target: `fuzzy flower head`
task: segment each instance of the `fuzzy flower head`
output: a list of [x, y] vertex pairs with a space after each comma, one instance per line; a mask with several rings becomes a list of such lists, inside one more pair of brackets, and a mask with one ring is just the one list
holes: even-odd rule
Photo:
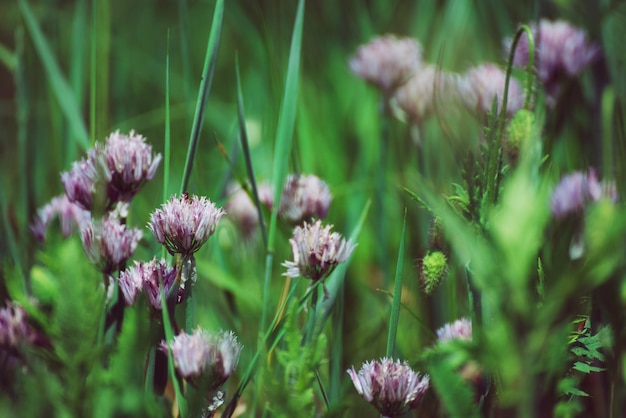
[[387, 96], [409, 79], [421, 64], [422, 54], [422, 48], [416, 40], [408, 38], [399, 38], [393, 35], [385, 35], [374, 39], [367, 44], [360, 46], [355, 55], [349, 60], [349, 68], [354, 74], [378, 88]]
[[290, 241], [293, 255], [293, 261], [287, 261], [282, 264], [288, 269], [283, 275], [289, 277], [305, 277], [310, 279], [314, 282], [322, 280], [330, 274], [338, 264], [346, 262], [356, 246], [350, 240], [346, 241], [338, 232], [331, 232], [332, 225], [323, 227], [321, 221], [318, 220], [310, 225], [305, 222], [303, 226], [297, 226], [293, 232], [293, 237]]
[[442, 343], [453, 340], [462, 340], [471, 341], [472, 337], [472, 325], [471, 321], [467, 318], [463, 318], [450, 323], [446, 324], [441, 328], [437, 330], [438, 341]]
[[26, 313], [22, 307], [12, 302], [8, 301], [6, 306], [0, 310], [0, 349], [16, 350], [22, 342], [33, 344], [37, 339], [37, 335], [34, 329], [28, 324]]
[[225, 212], [205, 197], [190, 196], [186, 193], [178, 199], [175, 195], [159, 209], [151, 214], [151, 219], [148, 226], [158, 242], [164, 245], [170, 254], [181, 254], [185, 256], [190, 256], [200, 248], [216, 230], [217, 224]]
[[[194, 385], [212, 391], [218, 389], [228, 378], [233, 372], [237, 366], [242, 347], [238, 342], [236, 337], [232, 331], [222, 332], [218, 334], [211, 334], [199, 328], [192, 334], [182, 333], [176, 336], [171, 344], [172, 355], [174, 360], [174, 364], [178, 374]], [[167, 344], [163, 341], [162, 348], [167, 350]]]
[[[145, 291], [150, 306], [157, 310], [161, 310], [161, 299], [162, 301], [161, 284], [165, 295], [169, 294], [175, 282], [177, 271], [176, 267], [170, 267], [164, 259], [158, 260], [155, 258], [149, 262], [135, 262], [133, 266], [121, 272], [119, 278], [119, 286], [125, 301], [128, 306], [133, 305], [142, 289]], [[176, 302], [180, 302], [182, 298], [178, 297]]]
[[[230, 185], [229, 190], [230, 199], [227, 202], [225, 208], [227, 213], [226, 217], [234, 222], [239, 228], [245, 237], [251, 238], [257, 230], [259, 223], [259, 213], [254, 203], [246, 191], [240, 185]], [[268, 208], [272, 208], [273, 194], [273, 189], [271, 185], [267, 183], [258, 183], [257, 188], [260, 203]]]
[[322, 219], [326, 217], [332, 198], [327, 184], [314, 175], [290, 175], [287, 179], [282, 195], [278, 213], [288, 221], [293, 224], [298, 224], [304, 221], [309, 221], [313, 218]]
[[[536, 58], [535, 63], [539, 77], [545, 88], [549, 99], [548, 104], [554, 104], [560, 87], [560, 83], [563, 78], [577, 76], [599, 56], [600, 48], [589, 41], [584, 30], [577, 28], [564, 20], [550, 21], [543, 18], [539, 24], [539, 29], [535, 24], [531, 24], [531, 28], [535, 41]], [[514, 54], [513, 64], [517, 66], [526, 66], [528, 62], [529, 51], [528, 36], [524, 33], [519, 41]], [[512, 45], [512, 38], [504, 41], [507, 55]]]
[[385, 417], [391, 418], [400, 416], [417, 407], [424, 394], [429, 387], [429, 378], [428, 374], [422, 377], [416, 372], [412, 370], [406, 362], [394, 361], [389, 358], [383, 358], [378, 361], [365, 362], [357, 373], [354, 368], [347, 370], [357, 391], [365, 400], [371, 404]]
[[578, 171], [563, 177], [552, 193], [551, 206], [552, 215], [556, 218], [563, 218], [569, 215], [582, 213], [586, 207], [588, 203], [597, 201], [603, 198], [607, 198], [614, 201], [617, 199], [616, 185], [612, 182], [608, 182], [600, 183], [594, 170], [591, 170], [587, 173]]
[[[493, 101], [497, 96], [498, 104], [498, 113], [502, 108], [506, 76], [506, 73], [496, 65], [491, 63], [486, 63], [470, 69], [459, 79], [458, 86], [458, 90], [463, 102], [468, 109], [479, 114], [485, 114], [491, 111]], [[511, 77], [509, 83], [506, 111], [508, 115], [512, 115], [523, 107], [524, 99], [523, 90], [518, 82], [515, 78]]]
[[64, 237], [68, 237], [75, 228], [79, 229], [84, 225], [90, 221], [91, 217], [90, 212], [85, 210], [76, 204], [70, 201], [67, 195], [63, 194], [52, 199], [48, 204], [37, 210], [37, 214], [33, 223], [31, 226], [31, 230], [37, 239], [41, 242], [45, 241], [48, 228], [51, 222], [58, 216], [61, 226], [61, 231]]
[[416, 69], [411, 78], [404, 84], [398, 88], [394, 95], [394, 103], [404, 114], [411, 122], [420, 123], [432, 115], [435, 110], [435, 103], [447, 104], [455, 95], [456, 78], [452, 74], [439, 70], [436, 66], [430, 65], [423, 65]]
[[131, 130], [128, 136], [117, 131], [111, 134], [106, 140], [104, 150], [107, 166], [111, 174], [111, 178], [108, 185], [108, 193], [111, 201], [118, 201], [129, 202], [145, 183], [153, 178], [162, 158], [161, 154], [152, 154], [152, 147], [145, 142], [145, 138]]
[[63, 185], [67, 196], [70, 201], [77, 204], [87, 211], [93, 211], [94, 207], [94, 203], [105, 205], [108, 202], [94, 202], [97, 193], [106, 191], [107, 185], [111, 179], [111, 173], [108, 168], [103, 148], [96, 143], [95, 147], [88, 151], [87, 157], [73, 163], [71, 170], [61, 173], [61, 181]]
[[136, 228], [128, 228], [126, 224], [121, 223], [119, 219], [111, 216], [107, 216], [101, 220], [94, 220], [82, 226], [81, 233], [81, 238], [84, 250], [89, 260], [99, 268], [104, 273], [110, 274], [115, 270], [121, 268], [134, 252], [143, 235], [142, 231]]
[[438, 287], [441, 281], [448, 275], [447, 258], [443, 252], [438, 250], [436, 251], [429, 251], [420, 262], [420, 278], [423, 284], [425, 293], [429, 295]]

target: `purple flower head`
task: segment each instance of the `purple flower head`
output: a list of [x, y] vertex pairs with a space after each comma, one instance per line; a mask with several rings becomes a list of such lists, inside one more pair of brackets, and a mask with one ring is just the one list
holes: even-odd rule
[[[530, 25], [535, 41], [536, 58], [535, 63], [539, 77], [545, 88], [549, 99], [548, 104], [553, 105], [558, 94], [561, 80], [565, 77], [573, 77], [579, 74], [599, 56], [600, 49], [597, 45], [590, 43], [585, 32], [562, 20], [552, 22], [543, 18], [539, 24], [539, 30], [535, 24]], [[515, 51], [513, 64], [517, 66], [525, 66], [528, 62], [529, 49], [527, 35], [523, 34]], [[512, 45], [512, 39], [508, 38], [504, 42], [507, 55]]]
[[360, 46], [355, 55], [349, 60], [349, 68], [354, 74], [378, 88], [387, 96], [409, 79], [421, 64], [422, 54], [421, 46], [416, 40], [408, 38], [399, 38], [393, 35], [385, 35], [374, 39], [367, 44]]
[[21, 343], [26, 343], [31, 344], [35, 343], [37, 339], [37, 335], [34, 329], [28, 324], [26, 313], [22, 307], [8, 300], [6, 306], [0, 310], [0, 349], [3, 348], [11, 350], [17, 349]]
[[[246, 238], [252, 237], [256, 231], [259, 224], [259, 215], [256, 207], [252, 200], [246, 191], [238, 185], [230, 185], [229, 190], [230, 198], [226, 204], [226, 208], [227, 218], [231, 219], [240, 229]], [[271, 185], [267, 183], [260, 183], [257, 188], [259, 195], [260, 203], [271, 209], [273, 197], [273, 189]]]
[[[158, 260], [155, 258], [149, 262], [136, 264], [135, 269], [135, 274], [141, 278], [142, 284], [149, 303], [154, 309], [161, 310], [162, 300], [163, 294], [166, 296], [172, 291], [172, 286], [176, 283], [177, 271], [176, 267], [170, 267], [164, 259]], [[182, 300], [182, 296], [179, 290], [177, 298], [179, 304]], [[163, 293], [161, 291], [161, 284], [163, 288]]]
[[472, 337], [472, 324], [470, 320], [466, 318], [462, 318], [451, 323], [446, 324], [441, 328], [437, 330], [437, 335], [439, 342], [445, 342], [453, 340], [464, 340], [471, 341]]
[[208, 239], [215, 231], [218, 222], [225, 213], [223, 209], [216, 207], [214, 203], [204, 197], [192, 196], [185, 194], [179, 198], [174, 196], [160, 208], [151, 214], [151, 219], [148, 226], [158, 242], [164, 245], [170, 254], [180, 254], [188, 256], [196, 252]]
[[614, 182], [606, 182], [602, 183], [598, 181], [597, 176], [594, 170], [590, 170], [587, 174], [579, 171], [563, 176], [553, 191], [551, 202], [551, 207], [552, 215], [556, 218], [563, 218], [569, 215], [582, 213], [586, 207], [588, 203], [597, 201], [603, 198], [607, 198], [615, 201], [617, 197], [616, 187]]
[[326, 217], [332, 198], [327, 184], [314, 175], [290, 175], [287, 179], [282, 195], [278, 213], [289, 222], [293, 224], [298, 224], [305, 220], [309, 221], [313, 218], [323, 219]]
[[87, 157], [73, 163], [71, 171], [61, 173], [61, 180], [67, 196], [70, 201], [79, 205], [84, 209], [88, 211], [93, 211], [94, 195], [98, 190], [100, 186], [104, 192], [108, 183], [111, 179], [111, 172], [109, 171], [103, 149], [96, 143], [95, 147], [88, 151]]
[[85, 224], [90, 221], [91, 217], [90, 212], [83, 209], [79, 206], [68, 199], [67, 195], [63, 194], [52, 199], [48, 204], [37, 210], [37, 214], [31, 227], [31, 230], [37, 239], [41, 242], [45, 241], [48, 228], [53, 219], [58, 216], [60, 220], [62, 233], [64, 237], [68, 237], [72, 232], [76, 228], [80, 229]]
[[[458, 83], [458, 90], [463, 102], [468, 109], [483, 114], [491, 111], [493, 99], [497, 97], [498, 101], [498, 113], [502, 108], [506, 76], [506, 73], [496, 65], [491, 63], [486, 63], [470, 69], [460, 79]], [[508, 115], [512, 115], [522, 108], [524, 101], [523, 90], [515, 78], [511, 77], [509, 83], [506, 111]]]
[[305, 222], [303, 226], [297, 226], [293, 232], [293, 237], [290, 241], [293, 255], [293, 261], [287, 261], [282, 264], [288, 269], [283, 275], [289, 277], [305, 277], [310, 279], [314, 282], [321, 280], [328, 276], [338, 264], [346, 262], [352, 253], [356, 245], [350, 240], [346, 241], [339, 233], [331, 232], [332, 225], [323, 227], [321, 221], [319, 220], [309, 225]]
[[[170, 345], [175, 367], [179, 375], [183, 377], [192, 384], [212, 391], [218, 389], [228, 378], [233, 372], [237, 366], [242, 348], [233, 332], [229, 331], [216, 334], [211, 334], [199, 328], [192, 334], [182, 333], [176, 336]], [[162, 348], [167, 351], [167, 344], [163, 341]]]
[[406, 362], [394, 361], [388, 358], [383, 358], [378, 361], [365, 362], [357, 374], [354, 368], [347, 370], [357, 391], [365, 400], [371, 404], [385, 417], [398, 417], [417, 407], [424, 394], [429, 387], [429, 375], [420, 377], [419, 373], [412, 370]]
[[128, 136], [117, 131], [111, 134], [106, 140], [104, 154], [111, 177], [108, 187], [109, 200], [117, 202], [118, 201], [129, 202], [145, 183], [153, 178], [162, 158], [161, 154], [152, 154], [152, 147], [145, 142], [145, 138], [131, 130]]
[[403, 85], [398, 88], [394, 95], [395, 103], [411, 121], [419, 124], [432, 115], [435, 110], [435, 104], [438, 100], [441, 104], [447, 103], [454, 98], [456, 85], [455, 76], [447, 72], [439, 70], [436, 66], [430, 65], [423, 65], [416, 69], [412, 77]]
[[130, 229], [118, 219], [110, 216], [107, 216], [101, 220], [94, 220], [82, 226], [81, 233], [81, 238], [85, 252], [89, 260], [99, 268], [104, 273], [110, 274], [117, 269], [121, 268], [124, 264], [132, 255], [142, 237], [142, 231], [136, 228]]

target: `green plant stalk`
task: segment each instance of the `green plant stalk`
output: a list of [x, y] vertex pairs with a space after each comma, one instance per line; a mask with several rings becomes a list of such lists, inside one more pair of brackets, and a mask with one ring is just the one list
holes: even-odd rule
[[91, 27], [90, 50], [90, 82], [89, 87], [90, 91], [89, 110], [89, 132], [91, 143], [95, 143], [96, 137], [97, 111], [96, 107], [97, 101], [97, 72], [96, 68], [97, 64], [97, 51], [98, 47], [97, 40], [98, 27], [97, 10], [97, 0], [92, 0], [91, 9]]
[[236, 59], [236, 74], [237, 86], [238, 108], [238, 117], [241, 143], [245, 159], [247, 174], [251, 185], [253, 201], [256, 207], [263, 241], [266, 249], [268, 244], [268, 240], [263, 213], [260, 201], [251, 158], [245, 121], [244, 105], [242, 92], [238, 56], [237, 54]]
[[385, 96], [381, 98], [380, 111], [381, 130], [380, 134], [379, 171], [377, 178], [378, 180], [376, 190], [376, 219], [378, 219], [376, 231], [378, 246], [377, 245], [379, 263], [384, 276], [384, 287], [388, 289], [390, 280], [389, 263], [387, 257], [388, 242], [386, 234], [387, 230], [385, 200], [387, 180], [387, 164], [388, 156], [390, 111], [389, 98]]
[[97, 0], [94, 5], [98, 22], [97, 38], [96, 36], [97, 47], [95, 51], [97, 64], [96, 79], [96, 87], [97, 93], [95, 98], [97, 117], [95, 125], [95, 134], [94, 139], [103, 136], [108, 135], [109, 129], [109, 73], [111, 46], [111, 5], [109, 0]]
[[217, 0], [214, 11], [210, 35], [207, 44], [204, 63], [203, 74], [199, 89], [188, 149], [180, 192], [182, 194], [188, 190], [188, 184], [202, 128], [206, 107], [216, 66], [218, 56], [224, 9], [224, 0]]
[[341, 378], [345, 372], [342, 367], [343, 339], [344, 302], [344, 297], [345, 283], [341, 282], [337, 291], [337, 295], [338, 303], [336, 303], [331, 324], [332, 332], [332, 338], [330, 350], [329, 367], [330, 367], [329, 374], [328, 404], [333, 406], [341, 402]]
[[[74, 93], [74, 97], [79, 109], [83, 109], [84, 94], [83, 85], [85, 74], [84, 62], [85, 46], [85, 37], [88, 16], [86, 0], [79, 0], [76, 4], [76, 8], [73, 20], [72, 37], [72, 53], [70, 67], [70, 84]], [[77, 139], [72, 137], [71, 141], [65, 143], [64, 158], [64, 166], [69, 166], [72, 161], [76, 160], [76, 154], [77, 150], [75, 146]]]
[[188, 30], [189, 22], [187, 0], [178, 0], [179, 10], [179, 23], [180, 47], [182, 62], [182, 71], [184, 82], [185, 80], [184, 87], [185, 99], [191, 96], [189, 80], [192, 80], [191, 71], [188, 35], [189, 31]]
[[614, 114], [615, 92], [612, 87], [606, 87], [602, 94], [601, 105], [602, 129], [602, 174], [604, 179], [615, 177], [613, 155], [614, 157], [613, 136], [613, 122]]
[[406, 221], [407, 211], [405, 207], [400, 244], [397, 261], [394, 283], [394, 291], [390, 315], [389, 322], [389, 326], [387, 342], [386, 357], [393, 358], [396, 353], [396, 339], [398, 326], [402, 289], [405, 245], [406, 227]]
[[[25, 215], [29, 213], [29, 194], [28, 189], [31, 177], [28, 161], [28, 116], [30, 109], [27, 92], [27, 81], [25, 77], [24, 58], [24, 31], [21, 25], [16, 31], [15, 37], [16, 41], [15, 66], [14, 76], [16, 93], [16, 111], [18, 154], [20, 175], [19, 178], [19, 213], [20, 211], [19, 222], [21, 231], [28, 231], [28, 220]], [[12, 248], [13, 256], [21, 271], [23, 266], [22, 261], [28, 264], [28, 260], [21, 260], [15, 257], [21, 254], [26, 254], [27, 239], [20, 240], [19, 249]], [[7, 236], [10, 247], [16, 247], [14, 239], [8, 236], [14, 232], [7, 227]]]
[[[171, 146], [171, 124], [170, 101], [170, 32], [168, 28], [167, 35], [166, 58], [165, 85], [165, 121], [164, 144], [164, 152], [163, 165], [164, 169], [163, 180], [163, 202], [167, 201], [169, 197], [169, 184], [170, 168]], [[165, 253], [165, 246], [162, 250], [164, 257]]]
[[496, 134], [491, 144], [489, 144], [489, 155], [487, 175], [487, 202], [493, 204], [496, 202], [499, 183], [500, 152], [505, 121], [508, 98], [508, 93], [515, 50], [523, 34], [526, 33], [528, 38], [529, 56], [528, 60], [526, 85], [525, 108], [530, 106], [530, 99], [532, 95], [532, 90], [534, 75], [534, 43], [532, 31], [527, 25], [522, 25], [517, 31], [511, 46], [507, 63], [505, 85], [501, 105]]
[[63, 114], [67, 120], [69, 124], [74, 136], [77, 140], [77, 144], [85, 150], [90, 146], [86, 129], [79, 109], [74, 99], [74, 95], [70, 86], [63, 76], [50, 47], [29, 6], [26, 0], [18, 0], [18, 4], [28, 31], [32, 39], [40, 59], [46, 71], [51, 88]]

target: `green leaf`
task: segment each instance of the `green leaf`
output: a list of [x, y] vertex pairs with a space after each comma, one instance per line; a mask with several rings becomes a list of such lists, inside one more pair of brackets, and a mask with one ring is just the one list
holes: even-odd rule
[[606, 370], [606, 368], [602, 368], [594, 366], [592, 366], [586, 363], [582, 362], [578, 361], [580, 362], [576, 362], [572, 368], [575, 370], [588, 374], [592, 372], [601, 372]]
[[406, 234], [406, 218], [407, 212], [405, 208], [404, 217], [397, 261], [395, 278], [394, 281], [394, 291], [390, 315], [389, 322], [389, 326], [387, 344], [386, 357], [390, 358], [394, 358], [396, 353], [396, 337], [398, 325], [402, 288], [403, 277], [402, 270], [404, 263], [405, 240]]

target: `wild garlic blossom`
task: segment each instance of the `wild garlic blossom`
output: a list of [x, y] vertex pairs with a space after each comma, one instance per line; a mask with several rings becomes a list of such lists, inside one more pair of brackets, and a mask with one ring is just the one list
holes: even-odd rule
[[389, 96], [398, 87], [410, 79], [421, 64], [422, 56], [422, 48], [416, 40], [408, 38], [400, 38], [393, 35], [386, 35], [372, 39], [369, 43], [359, 47], [356, 53], [349, 61], [349, 68], [353, 73], [367, 82], [379, 88], [384, 95]]
[[103, 148], [97, 142], [94, 147], [88, 151], [87, 156], [79, 161], [73, 163], [71, 170], [61, 173], [61, 181], [63, 185], [67, 196], [70, 201], [79, 205], [84, 209], [88, 211], [93, 211], [94, 196], [97, 192], [96, 188], [101, 188], [102, 192], [106, 192], [107, 185], [111, 178], [111, 173], [108, 168]]
[[94, 220], [82, 226], [81, 233], [81, 238], [84, 249], [88, 259], [100, 269], [103, 273], [110, 274], [117, 269], [121, 268], [132, 255], [143, 235], [142, 231], [137, 228], [129, 228], [118, 219], [112, 216], [106, 216], [100, 220]]
[[212, 202], [205, 197], [191, 196], [185, 193], [182, 197], [174, 196], [159, 209], [153, 212], [148, 226], [158, 242], [164, 245], [170, 254], [181, 254], [185, 256], [190, 256], [197, 251], [215, 231], [219, 221], [225, 213], [223, 209], [219, 208]]
[[582, 213], [588, 204], [599, 200], [603, 198], [607, 198], [615, 201], [617, 198], [616, 186], [614, 182], [600, 182], [594, 170], [590, 170], [586, 173], [579, 171], [563, 176], [553, 191], [551, 201], [551, 209], [552, 215], [556, 218], [563, 218], [569, 215], [573, 215]]
[[389, 358], [382, 358], [378, 361], [371, 361], [364, 363], [358, 373], [353, 367], [347, 371], [357, 391], [365, 400], [371, 404], [385, 417], [398, 417], [417, 407], [429, 386], [430, 379], [428, 375], [420, 376], [420, 374], [412, 370], [408, 364], [399, 360], [395, 361]]
[[[176, 336], [170, 345], [175, 367], [179, 375], [194, 385], [211, 391], [219, 388], [233, 372], [237, 366], [242, 348], [233, 332], [227, 331], [213, 334], [199, 328], [192, 334], [182, 333]], [[162, 341], [162, 349], [167, 350], [167, 344]]]
[[451, 323], [447, 323], [436, 331], [439, 342], [445, 342], [453, 340], [462, 340], [471, 341], [472, 337], [472, 325], [471, 321], [467, 318], [461, 318]]
[[[252, 237], [257, 230], [259, 223], [259, 213], [254, 203], [246, 191], [240, 185], [237, 184], [228, 186], [228, 193], [230, 197], [225, 206], [226, 212], [226, 218], [232, 220], [239, 228], [245, 237]], [[268, 183], [259, 183], [257, 187], [260, 203], [268, 208], [272, 208], [273, 194], [273, 187]]]
[[313, 218], [324, 219], [327, 215], [332, 198], [327, 184], [315, 175], [290, 175], [287, 179], [282, 194], [278, 212], [280, 215], [292, 224], [298, 224], [304, 221], [309, 221]]
[[[459, 79], [458, 86], [458, 90], [462, 100], [466, 107], [470, 110], [481, 114], [485, 114], [491, 111], [493, 101], [497, 96], [498, 106], [498, 112], [501, 111], [504, 98], [504, 92], [506, 77], [506, 73], [496, 65], [491, 63], [487, 63], [471, 68]], [[507, 100], [507, 106], [506, 111], [508, 115], [512, 115], [522, 108], [524, 103], [524, 92], [518, 81], [514, 78], [510, 76]]]
[[74, 229], [79, 229], [91, 220], [91, 215], [89, 211], [85, 210], [80, 206], [70, 201], [67, 195], [63, 194], [54, 198], [44, 206], [37, 210], [37, 214], [30, 228], [36, 238], [41, 242], [45, 241], [49, 224], [58, 216], [61, 227], [61, 231], [64, 237], [68, 237]]
[[[170, 267], [164, 259], [158, 260], [155, 258], [148, 262], [135, 262], [133, 266], [121, 272], [119, 278], [119, 286], [125, 301], [128, 306], [133, 305], [143, 288], [150, 306], [157, 310], [161, 310], [161, 302], [162, 298], [161, 285], [165, 296], [169, 294], [174, 284], [177, 273], [176, 267]], [[177, 297], [177, 302], [181, 301], [180, 293]]]
[[338, 264], [346, 262], [352, 253], [356, 245], [350, 240], [346, 240], [338, 232], [332, 232], [332, 225], [322, 226], [322, 221], [318, 220], [310, 224], [306, 223], [293, 229], [293, 237], [290, 241], [293, 255], [293, 261], [287, 261], [282, 264], [288, 269], [283, 275], [289, 277], [305, 277], [310, 279], [314, 282], [321, 280], [328, 276]]
[[[6, 306], [0, 309], [0, 348], [11, 350], [17, 349], [21, 343], [26, 343], [33, 344], [37, 339], [37, 332], [28, 324], [26, 311], [19, 305], [11, 301], [7, 301]], [[0, 353], [0, 358], [3, 356]]]

